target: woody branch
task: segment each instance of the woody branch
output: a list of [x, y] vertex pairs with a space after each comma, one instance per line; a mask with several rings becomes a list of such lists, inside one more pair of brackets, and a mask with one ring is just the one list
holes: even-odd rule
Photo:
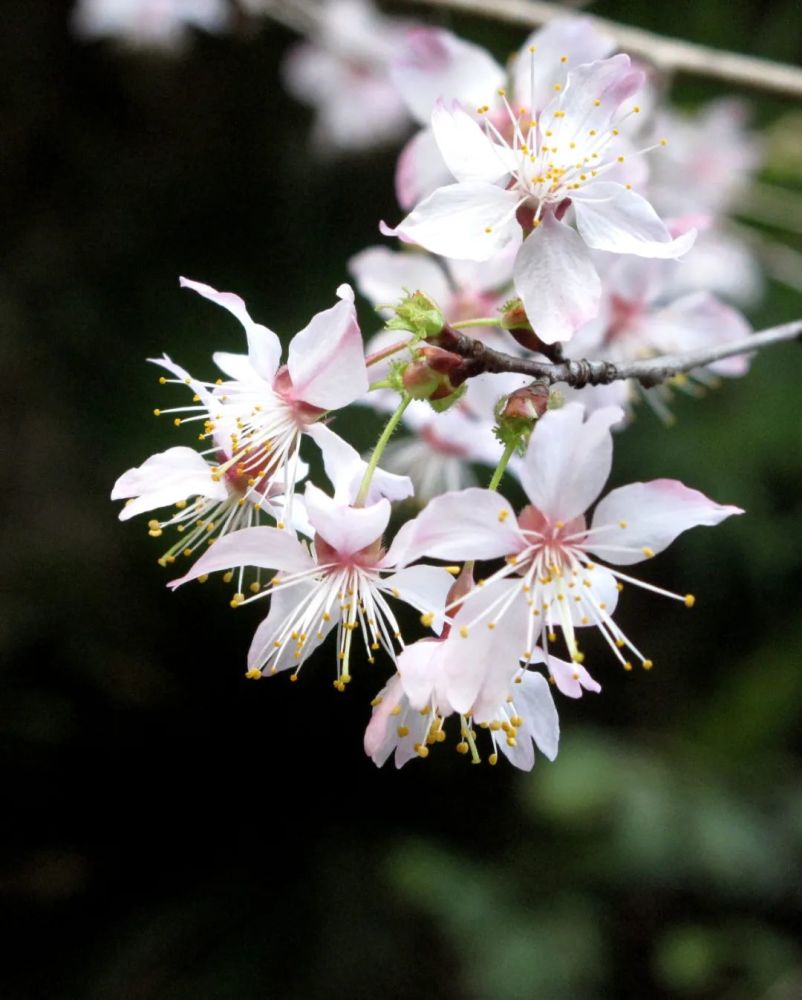
[[569, 360], [553, 363], [518, 357], [494, 350], [446, 325], [435, 340], [438, 345], [466, 359], [465, 377], [472, 377], [484, 372], [505, 372], [525, 374], [552, 384], [561, 383], [580, 388], [589, 385], [603, 385], [626, 379], [636, 379], [645, 387], [653, 387], [673, 377], [733, 356], [752, 353], [766, 347], [793, 340], [802, 341], [802, 320], [796, 320], [720, 346], [626, 363], [614, 363], [609, 361]]

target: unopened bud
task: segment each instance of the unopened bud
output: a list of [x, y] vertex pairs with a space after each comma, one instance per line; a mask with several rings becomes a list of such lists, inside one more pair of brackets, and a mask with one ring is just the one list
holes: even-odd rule
[[522, 347], [533, 352], [543, 354], [551, 360], [556, 360], [560, 352], [559, 345], [545, 345], [534, 330], [520, 299], [513, 299], [504, 304], [500, 323]]
[[465, 366], [464, 360], [461, 356], [438, 347], [428, 345], [421, 348], [417, 359], [406, 366], [402, 375], [403, 387], [412, 398], [418, 399], [441, 400], [451, 396], [456, 392], [464, 378], [463, 370]]
[[500, 415], [500, 420], [522, 420], [533, 421], [542, 416], [548, 408], [549, 400], [549, 389], [547, 384], [535, 381], [529, 385], [514, 391], [507, 398]]
[[442, 329], [445, 324], [445, 318], [442, 312], [435, 302], [422, 292], [416, 291], [403, 298], [395, 308], [395, 316], [386, 323], [389, 329], [407, 330], [413, 333], [417, 338], [422, 339], [437, 335]]

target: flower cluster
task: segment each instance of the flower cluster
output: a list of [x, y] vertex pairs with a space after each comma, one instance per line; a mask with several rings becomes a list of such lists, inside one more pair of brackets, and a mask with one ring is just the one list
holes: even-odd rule
[[[586, 665], [582, 630], [596, 630], [624, 669], [653, 666], [647, 649], [615, 617], [622, 591], [640, 589], [692, 608], [693, 594], [671, 592], [629, 569], [658, 555], [688, 528], [718, 524], [739, 511], [669, 478], [633, 483], [602, 494], [612, 466], [614, 432], [624, 428], [639, 394], [667, 417], [665, 393], [618, 381], [594, 389], [572, 381], [556, 390], [525, 375], [493, 372], [480, 364], [483, 350], [559, 363], [568, 350], [614, 363], [741, 340], [751, 332], [740, 312], [716, 296], [710, 272], [687, 263], [738, 189], [726, 165], [726, 143], [706, 160], [689, 126], [682, 140], [708, 181], [694, 210], [680, 158], [652, 172], [668, 141], [639, 119], [657, 101], [647, 73], [585, 19], [560, 20], [529, 37], [507, 70], [485, 51], [444, 31], [369, 19], [364, 3], [345, 4], [362, 33], [345, 31], [332, 3], [326, 6], [328, 55], [320, 60], [310, 42], [292, 54], [286, 77], [297, 93], [317, 93], [320, 109], [341, 85], [351, 95], [315, 129], [319, 146], [363, 146], [386, 137], [407, 114], [422, 126], [401, 151], [396, 179], [403, 220], [380, 230], [402, 244], [369, 246], [347, 262], [352, 281], [385, 323], [364, 342], [350, 284], [289, 341], [284, 359], [279, 336], [252, 319], [242, 298], [184, 278], [181, 285], [233, 314], [245, 333], [244, 351], [214, 353], [218, 378], [198, 379], [166, 356], [153, 361], [187, 398], [154, 412], [192, 435], [120, 476], [111, 497], [126, 501], [120, 518], [166, 509], [148, 521], [148, 534], [167, 541], [159, 561], [165, 568], [189, 559], [170, 587], [223, 572], [233, 608], [257, 603], [263, 612], [243, 667], [248, 679], [265, 678], [327, 670], [336, 689], [344, 692], [363, 662], [387, 664], [387, 681], [375, 695], [364, 738], [365, 751], [379, 766], [393, 754], [398, 767], [454, 736], [457, 753], [495, 764], [501, 753], [520, 769], [532, 768], [536, 749], [553, 760], [560, 740], [556, 696], [575, 698], [602, 688]], [[338, 433], [338, 410], [367, 405], [387, 418], [375, 448], [365, 459]], [[675, 384], [696, 389], [716, 375], [744, 375], [747, 359], [736, 355]], [[309, 482], [307, 460], [318, 452], [328, 482]], [[359, 59], [382, 74], [336, 75]], [[522, 502], [514, 505], [499, 489], [511, 475]], [[473, 353], [457, 352], [460, 330], [472, 338]], [[731, 153], [743, 174], [756, 160]], [[476, 465], [494, 468], [483, 488]]]

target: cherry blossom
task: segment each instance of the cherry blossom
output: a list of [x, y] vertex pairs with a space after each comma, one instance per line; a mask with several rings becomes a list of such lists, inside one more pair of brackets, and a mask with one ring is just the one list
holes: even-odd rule
[[224, 31], [230, 23], [230, 6], [223, 0], [78, 0], [72, 14], [71, 27], [77, 35], [87, 38], [113, 37], [131, 46], [175, 50], [185, 43], [190, 27], [212, 32]]
[[[408, 34], [404, 47], [391, 66], [392, 77], [411, 114], [422, 127], [405, 146], [399, 158], [396, 174], [396, 191], [399, 203], [406, 211], [452, 178], [430, 125], [431, 112], [438, 100], [458, 100], [469, 113], [507, 83], [508, 74], [487, 51], [442, 29], [423, 28]], [[527, 106], [531, 113], [537, 113], [552, 99], [554, 85], [564, 84], [568, 67], [608, 56], [614, 48], [614, 41], [586, 18], [566, 18], [557, 20], [531, 34], [513, 61], [512, 82], [513, 107]], [[495, 125], [503, 131], [508, 125], [506, 110], [488, 111]], [[529, 68], [533, 49], [537, 54], [537, 71], [534, 81], [530, 78]]]
[[623, 666], [632, 666], [622, 651], [626, 647], [647, 669], [651, 664], [612, 618], [620, 590], [629, 583], [693, 606], [694, 596], [674, 594], [596, 561], [598, 556], [617, 566], [628, 566], [659, 554], [682, 532], [696, 525], [714, 525], [742, 510], [733, 506], [722, 506], [675, 480], [662, 479], [616, 488], [597, 504], [589, 527], [584, 513], [598, 496], [610, 472], [612, 456], [611, 427], [622, 419], [623, 411], [616, 407], [601, 408], [584, 419], [584, 407], [573, 403], [544, 415], [536, 426], [520, 471], [521, 482], [530, 502], [517, 517], [507, 500], [488, 490], [470, 489], [434, 499], [416, 519], [401, 528], [390, 551], [395, 558], [411, 561], [421, 554], [450, 560], [506, 558], [504, 566], [485, 581], [496, 585], [493, 602], [471, 614], [469, 593], [458, 615], [457, 634], [466, 639], [477, 626], [490, 629], [523, 619], [527, 625], [521, 658], [528, 663], [539, 644], [547, 655], [559, 628], [572, 661], [582, 662], [575, 631], [584, 625], [598, 628]]
[[444, 568], [400, 563], [381, 544], [390, 516], [390, 504], [386, 497], [367, 507], [360, 508], [337, 502], [310, 483], [305, 492], [307, 515], [315, 533], [311, 549], [287, 532], [266, 526], [244, 529], [218, 540], [184, 576], [170, 584], [173, 588], [202, 575], [237, 564], [278, 571], [269, 585], [254, 598], [234, 597], [234, 605], [271, 596], [270, 612], [256, 631], [248, 657], [248, 676], [253, 678], [290, 669], [295, 677], [303, 663], [336, 625], [337, 631], [337, 687], [341, 689], [349, 682], [353, 634], [360, 631], [370, 663], [376, 650], [383, 648], [395, 660], [395, 645], [403, 645], [400, 628], [386, 595], [405, 601], [424, 613], [432, 625], [438, 627], [452, 578]]
[[404, 22], [382, 16], [367, 0], [326, 0], [319, 6], [319, 23], [313, 39], [299, 43], [291, 49], [283, 65], [283, 81], [289, 93], [316, 110], [312, 137], [319, 154], [331, 156], [344, 151], [365, 150], [400, 138], [406, 130], [409, 120], [406, 108], [388, 74], [389, 63], [401, 45], [407, 26]]
[[[629, 186], [608, 178], [625, 156], [615, 150], [623, 121], [639, 106], [622, 107], [641, 85], [643, 73], [631, 67], [629, 57], [623, 54], [575, 67], [537, 118], [520, 117], [502, 94], [512, 131], [511, 141], [486, 117], [484, 130], [459, 104], [439, 102], [432, 114], [432, 127], [442, 155], [457, 182], [440, 188], [419, 204], [394, 230], [382, 225], [383, 231], [441, 255], [478, 261], [488, 260], [511, 244], [520, 246], [513, 271], [516, 290], [541, 341], [549, 344], [566, 339], [598, 311], [602, 286], [587, 248], [647, 257], [678, 258], [694, 244], [695, 229], [673, 238], [648, 201]], [[570, 207], [576, 226], [575, 231], [564, 218]]]
[[293, 337], [289, 345], [286, 365], [281, 366], [281, 345], [276, 333], [252, 320], [241, 298], [229, 292], [219, 292], [209, 286], [182, 278], [181, 284], [228, 310], [240, 321], [247, 335], [248, 355], [219, 352], [214, 355], [215, 362], [228, 378], [212, 384], [197, 381], [166, 357], [155, 361], [195, 391], [193, 405], [157, 411], [164, 414], [182, 414], [174, 418], [175, 424], [202, 423], [201, 440], [212, 439], [217, 458], [210, 477], [215, 482], [233, 474], [246, 481], [248, 491], [266, 496], [273, 495], [278, 485], [290, 502], [298, 468], [301, 436], [305, 434], [329, 438], [333, 434], [318, 423], [327, 412], [347, 405], [367, 390], [368, 383], [361, 336], [353, 304], [353, 291], [345, 284], [338, 289], [340, 301], [331, 308], [315, 315], [307, 326]]

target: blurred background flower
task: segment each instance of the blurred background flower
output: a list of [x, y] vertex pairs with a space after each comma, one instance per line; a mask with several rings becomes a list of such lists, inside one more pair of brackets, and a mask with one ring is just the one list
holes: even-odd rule
[[[800, 614], [802, 430], [797, 402], [802, 358], [795, 344], [763, 353], [745, 379], [729, 381], [701, 401], [678, 397], [671, 429], [643, 410], [617, 443], [612, 485], [669, 475], [748, 512], [711, 533], [695, 532], [649, 566], [663, 587], [698, 595], [692, 613], [666, 602], [621, 601], [622, 628], [650, 632], [651, 673], [619, 673], [589, 640], [586, 654], [605, 690], [599, 697], [561, 705], [563, 740], [555, 764], [540, 758], [532, 774], [472, 766], [447, 743], [400, 771], [376, 769], [361, 748], [370, 699], [382, 680], [363, 662], [345, 695], [310, 669], [300, 683], [244, 681], [245, 654], [256, 619], [215, 582], [169, 594], [145, 525], [120, 525], [108, 497], [115, 478], [144, 455], [182, 443], [171, 426], [143, 420], [159, 402], [158, 373], [143, 360], [167, 350], [202, 375], [211, 349], [238, 349], [238, 330], [177, 290], [180, 272], [235, 290], [277, 330], [298, 330], [347, 277], [346, 261], [377, 239], [377, 219], [398, 217], [392, 185], [397, 148], [358, 153], [319, 165], [309, 154], [314, 116], [282, 91], [279, 66], [298, 37], [239, 11], [221, 34], [187, 29], [180, 52], [131, 50], [70, 35], [73, 4], [8, 2], [0, 48], [5, 79], [0, 191], [3, 224], [1, 356], [11, 399], [1, 531], [5, 566], [0, 631], [5, 801], [0, 886], [5, 952], [0, 988], [4, 999], [59, 998], [441, 997], [445, 1000], [567, 1000], [610, 996], [790, 1000], [802, 995], [802, 950], [794, 933], [802, 913], [801, 618]], [[750, 127], [765, 144], [761, 181], [728, 207], [768, 271], [766, 295], [747, 310], [754, 328], [800, 316], [802, 162], [795, 105], [754, 93]], [[592, 10], [667, 33], [794, 63], [802, 57], [802, 26], [793, 0], [700, 0], [677, 18], [676, 8], [604, 0]], [[504, 57], [522, 43], [524, 31], [441, 14], [435, 21]], [[380, 419], [362, 408], [337, 417], [337, 430], [362, 449], [376, 437]], [[690, 115], [728, 91], [713, 83], [681, 79], [671, 93]], [[423, 9], [396, 3], [386, 14], [423, 17]]]

